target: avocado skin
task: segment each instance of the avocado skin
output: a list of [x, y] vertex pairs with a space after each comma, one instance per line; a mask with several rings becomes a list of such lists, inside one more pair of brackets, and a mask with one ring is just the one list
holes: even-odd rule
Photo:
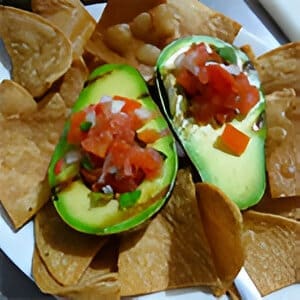
[[265, 108], [265, 100], [256, 71], [251, 67], [247, 73], [250, 83], [254, 85], [259, 89], [260, 99], [258, 103], [253, 107], [244, 120], [239, 121], [235, 119], [231, 122], [234, 126], [248, 135], [251, 139], [246, 151], [238, 157], [222, 151], [215, 147], [216, 140], [221, 134], [224, 127], [216, 129], [210, 125], [202, 126], [190, 122], [182, 118], [178, 123], [178, 116], [175, 123], [171, 110], [170, 103], [174, 103], [166, 86], [166, 80], [170, 63], [178, 53], [182, 53], [186, 50], [194, 43], [206, 42], [219, 48], [224, 47], [229, 47], [233, 49], [239, 61], [249, 68], [249, 59], [245, 53], [231, 45], [219, 39], [207, 36], [192, 36], [177, 40], [166, 47], [162, 52], [157, 62], [155, 83], [159, 97], [165, 116], [173, 130], [174, 133], [186, 152], [187, 156], [195, 167], [201, 177], [202, 181], [211, 183], [221, 188], [229, 198], [237, 204], [240, 209], [246, 209], [258, 203], [263, 196], [266, 186], [265, 153], [264, 147], [266, 135], [266, 126], [264, 120], [258, 130], [253, 130], [254, 124], [263, 119]]
[[[55, 165], [67, 152], [73, 149], [72, 145], [68, 144], [66, 137], [70, 126], [70, 121], [68, 120], [65, 125], [62, 135], [51, 160], [48, 171], [48, 175], [50, 186], [54, 192], [53, 199], [54, 205], [58, 213], [67, 224], [78, 231], [90, 234], [105, 235], [118, 233], [132, 229], [140, 225], [157, 213], [168, 199], [173, 188], [177, 172], [178, 164], [175, 141], [171, 131], [152, 144], [151, 147], [162, 153], [165, 159], [162, 170], [162, 175], [152, 181], [145, 180], [137, 187], [143, 192], [137, 205], [127, 209], [119, 210], [117, 200], [113, 200], [107, 206], [101, 207], [91, 208], [89, 204], [90, 202], [88, 195], [91, 191], [78, 177], [71, 183], [60, 188], [58, 179], [54, 172]], [[156, 112], [155, 117], [143, 126], [160, 130], [164, 130], [168, 129], [168, 124], [149, 94], [146, 83], [137, 70], [127, 65], [112, 64], [108, 64], [97, 68], [91, 73], [85, 87], [82, 91], [72, 109], [72, 113], [82, 110], [88, 105], [97, 103], [103, 96], [108, 96], [121, 95], [129, 98], [136, 99], [141, 103], [143, 107]]]

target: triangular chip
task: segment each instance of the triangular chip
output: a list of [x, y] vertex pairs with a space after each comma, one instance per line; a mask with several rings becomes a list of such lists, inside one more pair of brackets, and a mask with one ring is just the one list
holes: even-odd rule
[[24, 116], [17, 115], [17, 113], [32, 106], [32, 100], [24, 97], [23, 102], [19, 102], [14, 118], [4, 118], [0, 120], [0, 192], [1, 190], [0, 200], [12, 221], [15, 228], [19, 228], [31, 218], [49, 199], [50, 190], [46, 176], [49, 162], [62, 130], [66, 116], [66, 107], [61, 97], [57, 93], [49, 96], [41, 102], [32, 114]]
[[210, 9], [196, 0], [177, 1], [175, 0], [145, 0], [143, 1], [131, 0], [125, 2], [120, 0], [110, 0], [107, 5], [86, 48], [87, 52], [96, 57], [99, 63], [107, 62], [114, 63], [127, 63], [132, 65], [138, 69], [147, 80], [153, 76], [153, 67], [159, 54], [161, 49], [174, 39], [187, 35], [200, 34], [215, 36], [230, 42], [232, 42], [240, 29], [240, 25], [227, 17]]
[[3, 80], [0, 85], [0, 114], [5, 117], [13, 117], [17, 115], [23, 115], [21, 116], [29, 115], [33, 113], [37, 110], [37, 104], [30, 93], [17, 83], [13, 81], [9, 80]]
[[11, 59], [12, 65], [12, 75], [13, 79], [25, 88], [35, 97], [43, 95], [46, 91], [59, 77], [65, 73], [71, 64], [72, 56], [72, 51], [70, 42], [60, 30], [52, 25], [49, 21], [33, 13], [7, 6], [0, 6], [0, 36]]
[[232, 284], [234, 279], [237, 275], [244, 264], [245, 256], [244, 249], [242, 243], [242, 216], [237, 205], [233, 202], [218, 188], [208, 183], [198, 183], [196, 186], [196, 193], [204, 229], [211, 249], [216, 271], [221, 282], [221, 285], [215, 287], [215, 293], [219, 295], [225, 292]]
[[35, 248], [34, 254], [33, 256], [32, 271], [35, 282], [44, 293], [67, 297], [71, 299], [100, 299], [119, 299], [120, 286], [118, 280], [118, 274], [116, 273], [117, 261], [117, 244], [112, 241], [103, 247], [96, 256], [86, 270], [79, 281], [76, 285], [63, 286], [55, 280], [51, 274], [47, 269], [43, 261], [40, 256], [39, 250]]
[[41, 257], [52, 276], [62, 285], [73, 285], [77, 283], [89, 265], [96, 254], [106, 241], [106, 238], [81, 233], [76, 231], [67, 225], [60, 217], [56, 211], [52, 202], [50, 202], [38, 212], [35, 218], [35, 237], [36, 245]]
[[45, 18], [51, 22], [62, 31], [70, 40], [72, 44], [73, 58], [78, 58], [82, 55], [84, 47], [86, 43], [92, 34], [96, 26], [96, 22], [92, 16], [88, 12], [85, 8], [81, 1], [77, 0], [66, 0], [62, 1], [52, 0], [32, 0], [31, 3], [32, 11]]
[[[296, 175], [297, 171], [296, 142], [296, 130], [295, 125], [289, 117], [290, 112], [293, 110], [293, 101], [297, 98], [294, 89], [284, 89], [284, 90], [274, 92], [266, 96], [266, 114], [268, 129], [267, 133], [266, 154], [266, 163], [271, 193], [274, 198], [279, 197], [295, 196], [297, 187]], [[300, 189], [300, 183], [298, 183], [299, 187]], [[298, 171], [300, 175], [300, 169]]]
[[205, 285], [208, 286], [215, 286], [218, 279], [215, 271], [211, 253], [204, 231], [199, 212], [195, 195], [195, 189], [190, 172], [186, 170], [179, 170], [176, 185], [169, 201], [164, 208], [144, 230], [126, 235], [122, 238], [118, 263], [121, 286], [121, 295], [131, 295], [142, 294], [174, 288]]
[[[268, 126], [273, 132], [269, 131], [269, 137], [274, 134], [277, 145], [276, 149], [268, 144], [267, 161], [268, 169], [271, 169], [270, 183], [272, 195], [274, 197], [285, 195], [289, 196], [294, 195], [300, 195], [300, 97], [300, 42], [293, 42], [277, 48], [257, 58], [257, 66], [264, 91], [267, 96], [267, 117]], [[270, 117], [274, 121], [269, 121]]]
[[84, 84], [87, 79], [89, 73], [84, 61], [81, 57], [78, 59], [73, 60], [72, 64], [68, 71], [66, 72], [62, 78], [62, 80], [61, 84], [59, 88], [59, 92], [61, 96], [66, 104], [68, 108], [71, 108], [77, 99], [80, 93], [84, 86]]
[[294, 88], [296, 92], [299, 96], [300, 90], [300, 42], [296, 42], [292, 43], [286, 44], [271, 51], [266, 53], [256, 59], [259, 66], [259, 73], [260, 77], [263, 87], [265, 93], [269, 94], [275, 91], [279, 91], [285, 88]]
[[243, 239], [246, 249], [246, 255], [245, 268], [262, 295], [265, 295], [294, 283], [297, 281], [297, 270], [299, 267], [299, 258], [297, 258], [297, 250], [296, 246], [299, 242], [299, 231], [300, 223], [283, 217], [251, 211], [248, 211], [243, 214], [244, 222], [244, 230]]

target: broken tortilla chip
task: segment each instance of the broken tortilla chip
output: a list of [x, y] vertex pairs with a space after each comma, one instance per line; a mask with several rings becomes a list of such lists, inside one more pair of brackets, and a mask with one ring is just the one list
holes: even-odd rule
[[101, 299], [119, 299], [120, 287], [118, 280], [118, 274], [116, 273], [117, 263], [117, 245], [114, 241], [103, 246], [103, 247], [95, 257], [82, 276], [76, 285], [63, 286], [54, 279], [41, 258], [37, 248], [35, 248], [33, 257], [32, 268], [33, 276], [37, 285], [38, 285], [42, 292], [59, 296], [68, 297], [68, 299]]
[[232, 201], [219, 189], [217, 187], [207, 183], [198, 183], [196, 186], [196, 194], [204, 229], [211, 249], [215, 267], [218, 276], [221, 282], [221, 285], [214, 288], [216, 294], [219, 295], [223, 294], [232, 284], [234, 279], [237, 275], [244, 264], [245, 256], [244, 249], [242, 243], [242, 215], [237, 205]]
[[259, 73], [264, 92], [267, 94], [287, 88], [291, 88], [295, 90], [298, 96], [300, 92], [300, 42], [295, 42], [286, 44], [271, 51], [266, 53], [256, 59], [259, 65]]
[[35, 237], [36, 245], [41, 257], [52, 276], [62, 285], [75, 285], [79, 280], [89, 265], [96, 254], [106, 241], [106, 238], [84, 234], [76, 231], [67, 225], [61, 218], [56, 211], [52, 202], [50, 202], [38, 212], [35, 218]]
[[0, 84], [0, 114], [7, 118], [16, 116], [21, 115], [23, 116], [31, 114], [37, 110], [37, 104], [30, 93], [17, 83], [11, 80], [3, 80]]
[[293, 42], [277, 48], [257, 58], [257, 65], [263, 89], [266, 95], [267, 103], [267, 123], [269, 128], [267, 146], [267, 164], [271, 191], [273, 197], [300, 195], [300, 42]]
[[196, 0], [179, 1], [171, 0], [158, 1], [160, 0], [149, 0], [144, 1], [130, 0], [125, 2], [120, 0], [110, 0], [105, 8], [103, 13], [89, 42], [87, 43], [86, 50], [90, 55], [97, 57], [99, 63], [126, 63], [135, 67], [139, 70], [146, 80], [152, 77], [156, 60], [162, 48], [175, 39], [188, 35], [199, 34], [215, 36], [232, 43], [240, 28], [240, 25], [227, 17], [210, 9]]
[[297, 269], [299, 269], [299, 259], [297, 256], [297, 250], [296, 246], [300, 237], [297, 233], [299, 231], [300, 223], [283, 217], [251, 211], [248, 211], [243, 214], [244, 222], [244, 228], [243, 239], [246, 251], [245, 267], [249, 275], [262, 295], [266, 295], [274, 291], [297, 282]]
[[84, 86], [84, 84], [88, 77], [89, 73], [89, 72], [83, 59], [80, 57], [79, 59], [73, 60], [72, 64], [68, 71], [66, 72], [62, 78], [62, 82], [59, 88], [59, 92], [61, 96], [69, 109], [73, 106], [79, 95]]
[[218, 279], [215, 271], [211, 253], [204, 231], [199, 212], [195, 195], [195, 190], [191, 175], [188, 170], [179, 170], [175, 187], [171, 197], [169, 201], [163, 209], [145, 229], [137, 232], [128, 233], [122, 237], [118, 264], [121, 286], [121, 295], [124, 296], [149, 293], [169, 289], [193, 286], [215, 286]]
[[[296, 142], [296, 131], [295, 124], [289, 119], [289, 115], [293, 108], [293, 101], [297, 98], [294, 89], [284, 89], [284, 90], [274, 92], [266, 96], [266, 115], [268, 127], [266, 146], [266, 164], [271, 193], [273, 198], [280, 197], [295, 196], [297, 187], [296, 175], [297, 171]], [[298, 171], [300, 175], [300, 169]]]
[[255, 206], [254, 205], [253, 209], [260, 212], [273, 214], [300, 221], [300, 196], [280, 198], [273, 198], [271, 194], [270, 189], [268, 186], [263, 197], [259, 203]]
[[[48, 166], [55, 147], [59, 139], [66, 117], [66, 107], [61, 97], [57, 94], [53, 94], [40, 102], [35, 112], [29, 115], [23, 116], [15, 114], [14, 118], [2, 118], [0, 121], [0, 187], [1, 193], [0, 200], [11, 220], [15, 229], [19, 228], [25, 223], [48, 201], [50, 194], [50, 190], [47, 178], [46, 178]], [[22, 106], [26, 109], [31, 105], [32, 99], [24, 97], [16, 112], [22, 111]]]
[[94, 30], [96, 25], [96, 22], [92, 16], [88, 12], [85, 8], [81, 1], [77, 0], [66, 0], [62, 1], [52, 0], [32, 0], [31, 5], [32, 11], [45, 18], [51, 22], [65, 34], [67, 38], [69, 38], [72, 44], [73, 58], [78, 58], [82, 55], [86, 42], [88, 41]]
[[62, 32], [45, 19], [33, 13], [7, 6], [0, 6], [0, 36], [10, 57], [12, 65], [12, 75], [13, 79], [29, 91], [33, 97], [38, 97], [43, 95], [52, 84], [56, 80], [65, 73], [71, 64], [72, 56], [72, 52], [71, 45], [69, 41]]

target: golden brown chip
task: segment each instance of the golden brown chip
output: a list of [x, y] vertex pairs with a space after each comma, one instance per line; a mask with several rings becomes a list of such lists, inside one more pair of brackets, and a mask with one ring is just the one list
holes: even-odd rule
[[[15, 228], [19, 228], [33, 216], [49, 199], [50, 190], [46, 176], [49, 162], [62, 130], [66, 116], [66, 107], [61, 97], [57, 94], [53, 94], [39, 104], [35, 112], [30, 115], [22, 116], [17, 115], [13, 118], [4, 118], [0, 120], [0, 187], [1, 193], [0, 200], [12, 221]], [[27, 104], [28, 98], [24, 97], [23, 101], [17, 109], [16, 114], [23, 108], [28, 108], [31, 104], [32, 99]]]
[[53, 26], [50, 22], [39, 16], [33, 13], [18, 9], [6, 6], [0, 6], [0, 36], [3, 40], [6, 49], [11, 59], [12, 65], [12, 73], [13, 79], [25, 88], [35, 97], [43, 95], [46, 91], [59, 77], [65, 73], [71, 64], [72, 56], [72, 51], [70, 42], [60, 30]]
[[269, 213], [278, 215], [300, 221], [300, 196], [280, 198], [272, 198], [269, 187], [268, 187], [263, 197], [259, 203], [255, 206], [253, 208], [254, 210], [265, 213]]
[[[293, 108], [293, 102], [296, 98], [295, 91], [292, 89], [284, 89], [284, 90], [274, 92], [266, 96], [266, 113], [268, 129], [267, 133], [266, 154], [266, 163], [271, 192], [271, 193], [274, 198], [279, 197], [294, 196], [298, 193], [296, 192], [297, 184], [296, 177], [297, 169], [297, 162], [296, 151], [300, 149], [300, 144], [296, 150], [296, 130], [295, 125], [289, 117], [289, 115]], [[300, 169], [298, 171], [300, 175]]]
[[35, 218], [35, 235], [36, 245], [39, 251], [41, 257], [52, 276], [62, 285], [73, 285], [77, 283], [87, 268], [98, 251], [105, 243], [106, 239], [101, 237], [84, 234], [76, 231], [64, 223], [56, 211], [52, 202], [51, 202], [38, 212]]
[[267, 94], [287, 88], [291, 88], [295, 90], [298, 96], [300, 93], [300, 42], [293, 42], [295, 43], [290, 43], [277, 48], [261, 56], [257, 59], [260, 66], [259, 70], [260, 74], [260, 78], [263, 86], [264, 92]]
[[299, 266], [299, 259], [297, 258], [296, 239], [299, 243], [299, 234], [297, 237], [297, 231], [299, 232], [300, 223], [283, 217], [269, 214], [265, 214], [252, 211], [248, 211], [243, 214], [244, 220], [244, 230], [243, 239], [246, 249], [246, 255], [245, 268], [262, 295], [265, 295], [294, 283], [297, 281], [297, 276], [296, 271]]
[[194, 286], [204, 285], [208, 286], [215, 285], [218, 279], [214, 269], [211, 252], [206, 238], [198, 209], [195, 194], [195, 190], [190, 172], [186, 170], [179, 170], [176, 185], [169, 201], [166, 206], [145, 229], [138, 232], [134, 232], [124, 236], [121, 243], [118, 266], [119, 270], [121, 285], [121, 295], [130, 295], [143, 294], [167, 289]]
[[167, 3], [179, 23], [180, 36], [190, 35], [194, 34], [214, 36], [230, 43], [233, 42], [241, 27], [237, 22], [225, 16], [224, 15], [209, 8], [197, 0], [180, 1], [174, 0], [167, 0]]
[[92, 34], [96, 26], [96, 22], [93, 17], [89, 14], [83, 5], [79, 0], [31, 0], [32, 11], [40, 15], [45, 18], [51, 22], [61, 30], [62, 30], [65, 34], [70, 40], [72, 44], [73, 58], [78, 58], [82, 55], [84, 47], [86, 43]]
[[223, 192], [213, 185], [205, 183], [198, 183], [196, 186], [196, 193], [204, 229], [211, 249], [215, 267], [219, 278], [221, 281], [221, 285], [216, 287], [215, 292], [217, 295], [225, 292], [232, 284], [235, 277], [236, 277], [243, 265], [245, 257], [244, 250], [242, 243], [242, 216], [239, 209], [236, 204], [229, 199]]
[[3, 80], [0, 84], [0, 113], [4, 117], [12, 117], [17, 115], [21, 115], [23, 116], [31, 114], [37, 110], [37, 105], [30, 93], [21, 86], [15, 82], [10, 80]]
[[[32, 268], [33, 277], [37, 285], [38, 285], [42, 292], [65, 297], [69, 299], [108, 299], [110, 300], [119, 299], [120, 287], [119, 288], [118, 276], [114, 269], [116, 265], [116, 256], [112, 261], [110, 256], [107, 252], [107, 247], [104, 252], [102, 249], [94, 259], [91, 264], [87, 269], [80, 280], [77, 285], [64, 286], [58, 283], [49, 272], [40, 256], [39, 251], [35, 248], [33, 257]], [[97, 269], [92, 265], [97, 264], [98, 268]], [[93, 277], [90, 276], [90, 271], [93, 275]]]
[[66, 104], [68, 108], [71, 108], [77, 99], [80, 93], [84, 86], [85, 81], [87, 80], [88, 74], [88, 70], [83, 59], [81, 58], [80, 58], [73, 61], [71, 66], [67, 72], [63, 75], [62, 82], [59, 88], [59, 92], [61, 96]]
[[159, 54], [161, 49], [171, 41], [177, 38], [188, 35], [197, 34], [203, 34], [215, 36], [231, 43], [241, 27], [238, 23], [216, 12], [205, 6], [196, 0], [179, 1], [173, 0], [149, 0], [143, 1], [131, 0], [126, 2], [118, 0], [110, 0], [107, 5], [86, 48], [87, 52], [96, 57], [99, 63], [127, 63], [132, 65], [138, 69], [147, 80], [153, 76], [153, 67]]

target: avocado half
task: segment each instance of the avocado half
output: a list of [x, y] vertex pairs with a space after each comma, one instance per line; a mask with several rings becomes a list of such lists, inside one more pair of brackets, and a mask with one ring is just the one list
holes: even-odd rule
[[[78, 167], [68, 166], [61, 174], [55, 175], [55, 164], [74, 147], [67, 142], [67, 136], [70, 125], [70, 119], [66, 123], [62, 135], [53, 155], [48, 172], [49, 182], [52, 189], [52, 198], [57, 212], [66, 223], [78, 231], [91, 234], [104, 235], [122, 232], [133, 228], [141, 224], [159, 211], [167, 200], [173, 187], [176, 176], [178, 163], [174, 137], [168, 128], [168, 124], [149, 94], [146, 84], [137, 70], [127, 65], [109, 64], [97, 68], [90, 75], [85, 87], [82, 91], [73, 108], [72, 113], [82, 110], [91, 104], [95, 104], [104, 96], [120, 95], [138, 101], [141, 105], [154, 113], [155, 117], [145, 124], [143, 128], [162, 130], [169, 132], [150, 145], [164, 157], [161, 175], [153, 180], [145, 180], [136, 188], [141, 192], [139, 199], [133, 206], [126, 208], [120, 208], [118, 201], [114, 199], [103, 205], [95, 207], [91, 205], [89, 195], [91, 191], [84, 183], [80, 177]], [[72, 180], [65, 180], [72, 177]]]
[[[241, 209], [245, 209], [257, 203], [264, 193], [266, 184], [264, 143], [266, 135], [266, 128], [264, 119], [265, 101], [261, 88], [258, 75], [247, 55], [239, 49], [219, 39], [207, 36], [191, 36], [176, 40], [170, 44], [161, 52], [156, 65], [156, 86], [165, 115], [192, 163], [196, 168], [202, 180], [213, 184], [222, 189]], [[169, 76], [175, 67], [175, 61], [177, 57], [186, 51], [194, 44], [201, 43], [213, 46], [222, 58], [230, 64], [236, 64], [246, 75], [250, 83], [259, 89], [259, 101], [248, 113], [246, 117], [240, 120], [236, 117], [230, 123], [250, 137], [250, 142], [242, 155], [236, 156], [218, 149], [215, 145], [218, 138], [224, 129], [225, 124], [217, 128], [211, 125], [199, 125], [193, 119], [186, 116], [186, 108], [189, 104], [187, 98], [177, 85], [175, 77]]]

